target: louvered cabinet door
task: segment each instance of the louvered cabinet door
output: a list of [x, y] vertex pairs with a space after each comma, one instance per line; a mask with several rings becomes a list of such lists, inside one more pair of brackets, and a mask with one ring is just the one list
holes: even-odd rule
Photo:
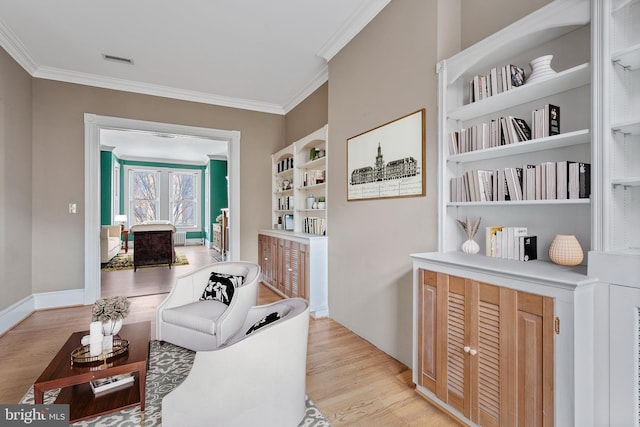
[[259, 263], [262, 271], [262, 275], [263, 279], [266, 283], [273, 284], [272, 271], [272, 262], [270, 237], [265, 235], [259, 234], [258, 240], [260, 261]]
[[515, 360], [515, 334], [512, 326], [515, 322], [515, 311], [516, 291], [509, 289], [483, 283], [473, 282], [473, 288], [477, 290], [477, 299], [473, 306], [472, 315], [475, 333], [470, 347], [472, 379], [471, 393], [472, 397], [472, 411], [471, 420], [482, 426], [515, 426], [516, 390], [515, 364], [508, 362]]
[[277, 280], [276, 287], [279, 291], [285, 293], [286, 283], [288, 279], [287, 273], [288, 265], [288, 255], [287, 240], [283, 239], [277, 239]]
[[471, 282], [463, 278], [449, 275], [446, 287], [446, 337], [443, 355], [446, 359], [446, 364], [444, 376], [446, 380], [446, 402], [469, 419], [471, 410], [470, 377], [471, 360], [469, 356], [470, 347], [472, 343], [471, 318], [470, 314], [473, 301]]
[[418, 290], [418, 308], [420, 315], [418, 321], [418, 383], [435, 394], [440, 395], [438, 387], [443, 381], [438, 382], [442, 373], [442, 369], [439, 363], [442, 363], [437, 351], [438, 345], [443, 339], [438, 335], [443, 329], [446, 319], [441, 319], [443, 310], [439, 310], [438, 297], [440, 293], [438, 286], [438, 276], [442, 276], [445, 281], [448, 277], [431, 271], [420, 270], [420, 286]]
[[523, 292], [517, 292], [517, 301], [516, 343], [517, 349], [517, 387], [518, 391], [517, 418], [517, 427], [554, 426], [554, 383], [553, 379], [554, 329], [554, 306], [552, 298]]
[[287, 296], [294, 297], [298, 297], [308, 299], [308, 284], [309, 280], [308, 275], [309, 264], [308, 259], [309, 256], [308, 245], [300, 243], [294, 243], [291, 253], [292, 261], [291, 260], [292, 276], [292, 280], [291, 293]]

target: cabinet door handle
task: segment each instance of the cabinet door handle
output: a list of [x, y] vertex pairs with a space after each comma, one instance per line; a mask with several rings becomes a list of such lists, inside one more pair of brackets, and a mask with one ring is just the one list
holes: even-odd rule
[[472, 356], [477, 354], [477, 350], [473, 349], [472, 348], [469, 352]]
[[268, 259], [268, 257], [265, 257], [264, 260], [267, 261]]
[[463, 349], [465, 353], [469, 353], [471, 349], [469, 346], [465, 346]]
[[288, 271], [291, 272], [294, 270], [292, 268], [288, 268]]

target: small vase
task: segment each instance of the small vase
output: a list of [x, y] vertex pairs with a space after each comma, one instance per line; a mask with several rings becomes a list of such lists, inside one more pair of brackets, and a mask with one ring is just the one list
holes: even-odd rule
[[553, 55], [546, 55], [532, 60], [529, 64], [531, 68], [531, 73], [527, 79], [525, 83], [529, 83], [547, 78], [552, 76], [557, 73], [552, 69], [550, 65], [553, 57]]
[[102, 352], [103, 352], [107, 353], [112, 351], [113, 349], [113, 335], [106, 335], [103, 337], [102, 348]]
[[311, 195], [307, 197], [306, 202], [306, 209], [312, 209], [316, 199], [315, 198], [313, 195]]
[[103, 320], [102, 325], [103, 335], [107, 336], [108, 335], [114, 335], [118, 333], [122, 326], [122, 319], [110, 320], [112, 319], [104, 321]]
[[575, 266], [581, 263], [583, 259], [583, 251], [578, 241], [574, 235], [559, 235], [556, 235], [549, 248], [549, 259], [554, 263], [565, 266]]
[[474, 240], [470, 239], [469, 239], [462, 244], [461, 248], [464, 253], [471, 254], [475, 254], [479, 252], [480, 248], [478, 244]]

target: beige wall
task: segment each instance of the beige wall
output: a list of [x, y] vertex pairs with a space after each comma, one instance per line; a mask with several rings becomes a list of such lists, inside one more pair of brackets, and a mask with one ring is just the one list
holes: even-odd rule
[[328, 123], [328, 81], [316, 90], [303, 101], [286, 114], [286, 143], [282, 148], [298, 140], [315, 131]]
[[[83, 220], [84, 190], [83, 156], [84, 134], [84, 113], [237, 131], [241, 132], [240, 155], [241, 159], [240, 188], [241, 258], [257, 262], [257, 231], [270, 225], [270, 181], [263, 178], [270, 175], [270, 154], [279, 148], [285, 137], [284, 116], [182, 101], [38, 79], [33, 79], [33, 242], [33, 293], [83, 288], [84, 224]], [[72, 202], [78, 205], [78, 215], [68, 214], [68, 204]]]
[[[329, 222], [329, 306], [331, 316], [403, 363], [411, 365], [412, 313], [412, 272], [409, 253], [436, 250], [437, 195], [436, 190], [437, 83], [435, 74], [437, 21], [435, 0], [393, 1], [329, 63], [329, 193], [327, 200]], [[422, 108], [426, 108], [426, 196], [418, 197], [347, 202], [347, 184], [346, 139]]]
[[32, 153], [31, 142], [31, 78], [4, 50], [0, 49], [0, 296], [0, 311], [31, 294], [31, 238], [32, 234], [31, 223], [31, 193], [32, 173], [31, 160]]
[[[391, 2], [369, 25], [329, 62], [329, 130], [328, 215], [330, 223], [329, 248], [329, 306], [331, 316], [400, 361], [410, 366], [412, 362], [412, 267], [410, 253], [437, 250], [437, 78], [435, 67], [437, 61], [457, 53], [460, 43], [472, 44], [545, 3], [507, 0], [491, 0], [491, 9], [483, 2], [440, 0], [406, 0]], [[426, 108], [426, 197], [346, 202], [346, 139], [421, 108]]]
[[461, 46], [463, 49], [487, 37], [499, 29], [503, 28], [552, 1], [553, 0], [514, 0], [510, 1], [502, 0], [463, 1], [462, 2], [461, 26], [462, 30], [461, 37]]

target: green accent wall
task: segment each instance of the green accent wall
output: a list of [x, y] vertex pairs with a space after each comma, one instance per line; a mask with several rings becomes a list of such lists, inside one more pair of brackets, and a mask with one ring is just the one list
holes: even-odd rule
[[101, 176], [100, 181], [100, 205], [101, 225], [109, 225], [113, 224], [111, 214], [111, 196], [112, 192], [111, 185], [111, 173], [113, 166], [114, 157], [111, 151], [100, 151], [100, 172]]
[[[228, 208], [228, 196], [227, 167], [227, 160], [211, 160], [209, 164], [210, 170], [210, 195], [211, 201], [210, 205], [211, 209], [211, 221], [212, 223], [216, 222], [217, 216], [221, 213], [220, 209], [224, 208]], [[212, 236], [208, 236], [209, 240], [212, 240]]]
[[[114, 162], [119, 162], [121, 166], [120, 171], [121, 177], [120, 181], [121, 185], [120, 194], [124, 194], [124, 166], [141, 166], [157, 168], [166, 168], [178, 170], [202, 170], [201, 193], [206, 197], [205, 166], [154, 162], [122, 160], [109, 151], [101, 151], [100, 165], [101, 183], [101, 224], [106, 225], [112, 224], [111, 205], [112, 190], [111, 185], [111, 173]], [[211, 221], [215, 223], [215, 219], [220, 213], [220, 209], [228, 207], [227, 161], [223, 160], [211, 160], [209, 164], [210, 172], [210, 204], [211, 210], [210, 215]], [[187, 232], [187, 238], [201, 238], [205, 237], [211, 240], [212, 236], [206, 234], [204, 229], [199, 232]], [[202, 204], [201, 218], [205, 218], [205, 199]], [[121, 197], [120, 210], [122, 213], [125, 201]], [[203, 227], [207, 227], [203, 220]]]

